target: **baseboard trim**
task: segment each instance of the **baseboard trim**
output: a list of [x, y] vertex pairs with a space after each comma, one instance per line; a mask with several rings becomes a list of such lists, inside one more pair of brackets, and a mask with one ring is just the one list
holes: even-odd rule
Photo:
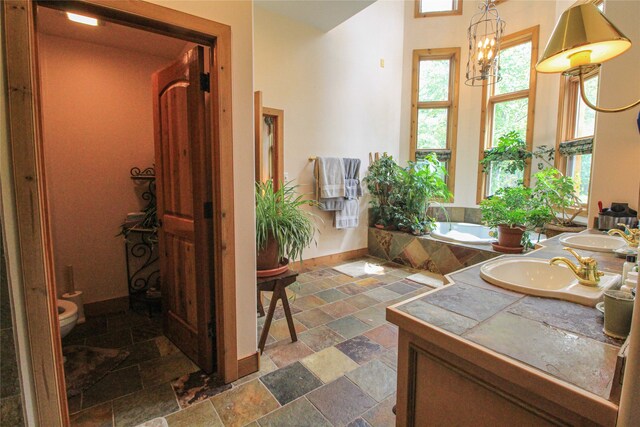
[[260, 360], [259, 351], [238, 360], [238, 379], [258, 371], [259, 369], [259, 364]]
[[129, 297], [127, 296], [100, 301], [84, 304], [85, 316], [98, 316], [120, 312], [128, 310], [129, 306]]
[[368, 248], [363, 248], [329, 255], [307, 259], [302, 262], [298, 261], [291, 263], [291, 268], [294, 270], [300, 270], [304, 268], [314, 267], [320, 265], [326, 265], [361, 257], [368, 255]]

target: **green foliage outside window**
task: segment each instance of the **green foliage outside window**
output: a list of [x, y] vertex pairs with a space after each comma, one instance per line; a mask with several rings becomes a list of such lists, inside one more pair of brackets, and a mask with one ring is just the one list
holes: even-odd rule
[[531, 51], [532, 45], [530, 41], [525, 43], [521, 43], [517, 45], [500, 50], [500, 58], [501, 80], [495, 84], [494, 95], [514, 92], [528, 89], [530, 81]]
[[449, 100], [449, 87], [450, 65], [450, 59], [433, 60], [432, 59], [420, 60], [419, 79], [419, 89], [418, 102], [441, 101]]
[[448, 109], [418, 109], [417, 149], [445, 149], [447, 145], [448, 119]]

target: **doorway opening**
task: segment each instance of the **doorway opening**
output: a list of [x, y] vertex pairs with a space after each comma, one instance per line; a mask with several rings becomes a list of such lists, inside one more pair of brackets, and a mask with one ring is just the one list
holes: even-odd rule
[[[124, 418], [129, 408], [118, 404], [120, 397], [167, 384], [175, 391], [172, 381], [200, 370], [207, 374], [216, 373], [215, 343], [209, 333], [214, 308], [198, 300], [212, 301], [212, 270], [208, 261], [212, 240], [211, 219], [196, 210], [211, 202], [210, 150], [204, 142], [210, 131], [204, 119], [210, 102], [205, 80], [209, 74], [210, 49], [193, 43], [100, 20], [85, 23], [72, 21], [64, 11], [38, 6], [37, 10], [44, 159], [49, 207], [57, 300], [61, 329], [67, 395], [71, 414], [108, 402], [115, 410], [115, 419]], [[167, 405], [160, 399], [155, 405]]]
[[[155, 146], [148, 162], [156, 166], [158, 253], [164, 256], [162, 291], [152, 284], [144, 285], [144, 295], [149, 301], [159, 294], [171, 304], [163, 304], [163, 335], [173, 335], [180, 353], [173, 346], [163, 350], [184, 356], [181, 363], [197, 363], [207, 373], [214, 371], [227, 383], [238, 377], [235, 322], [235, 263], [233, 255], [233, 188], [230, 89], [230, 30], [227, 26], [147, 3], [61, 2], [33, 2], [17, 0], [3, 3], [11, 136], [20, 248], [24, 275], [25, 301], [31, 351], [31, 365], [50, 374], [34, 376], [37, 415], [40, 421], [49, 425], [68, 424], [68, 409], [67, 404], [60, 337], [61, 327], [57, 297], [77, 283], [98, 302], [106, 286], [91, 287], [80, 264], [67, 264], [56, 259], [56, 236], [64, 235], [68, 240], [94, 239], [98, 233], [58, 233], [56, 222], [78, 226], [87, 214], [97, 224], [106, 214], [103, 210], [83, 211], [79, 203], [68, 202], [74, 210], [71, 214], [56, 208], [56, 184], [69, 185], [75, 173], [84, 180], [82, 188], [92, 190], [100, 168], [110, 163], [87, 147], [105, 136], [101, 133], [83, 134], [86, 143], [74, 146], [66, 155], [81, 154], [80, 159], [93, 166], [93, 173], [79, 173], [80, 165], [51, 161], [47, 145], [47, 132], [66, 130], [72, 136], [81, 126], [65, 126], [65, 120], [53, 124], [46, 118], [47, 108], [59, 101], [70, 103], [77, 87], [53, 97], [43, 91], [43, 82], [54, 73], [35, 47], [45, 21], [42, 14], [73, 8], [75, 12], [95, 17], [111, 25], [124, 24], [126, 29], [179, 37], [184, 46], [180, 59], [161, 69], [166, 70], [180, 64], [210, 65], [208, 95], [202, 94], [201, 110], [190, 109], [194, 102], [186, 94], [192, 86], [204, 92], [206, 69], [186, 68], [177, 78], [156, 86], [156, 95], [147, 97], [147, 102], [156, 104]], [[128, 311], [117, 317], [105, 317], [106, 327], [126, 326], [126, 332], [111, 331], [113, 340], [128, 336], [135, 347], [133, 335], [142, 331], [134, 323], [141, 322], [157, 331], [160, 326], [148, 318]], [[87, 203], [98, 198], [119, 199], [98, 190], [79, 200]], [[89, 276], [98, 277], [101, 269], [109, 270], [109, 263], [94, 262]], [[118, 152], [113, 140], [93, 146]], [[177, 280], [170, 293], [166, 291], [167, 276]], [[176, 198], [185, 203], [191, 200], [191, 212], [184, 211], [185, 204], [172, 203]], [[109, 123], [114, 130], [122, 126], [120, 121], [111, 117]], [[147, 165], [127, 167], [126, 182], [132, 184], [127, 172], [134, 167], [145, 170]], [[171, 125], [176, 117], [187, 117], [186, 123]], [[109, 342], [109, 337], [91, 338], [91, 342]], [[190, 123], [197, 119], [201, 126], [193, 132]], [[97, 121], [108, 121], [106, 107]], [[44, 173], [61, 165], [62, 173]], [[131, 110], [134, 106], [123, 103], [120, 110]], [[157, 83], [164, 79], [160, 71], [154, 78]], [[41, 51], [46, 51], [46, 42], [39, 41]], [[111, 85], [106, 88], [116, 92], [119, 85]], [[199, 135], [199, 143], [193, 143], [193, 135]], [[83, 256], [92, 260], [92, 253], [84, 252]], [[77, 338], [87, 344], [91, 337]], [[164, 251], [171, 238], [171, 249]], [[209, 348], [200, 343], [206, 338]], [[182, 159], [183, 167], [174, 167]], [[147, 379], [148, 385], [159, 380]], [[196, 155], [203, 161], [193, 162]], [[165, 222], [177, 223], [177, 228]], [[130, 289], [125, 279], [126, 293]], [[184, 190], [177, 195], [175, 188]]]

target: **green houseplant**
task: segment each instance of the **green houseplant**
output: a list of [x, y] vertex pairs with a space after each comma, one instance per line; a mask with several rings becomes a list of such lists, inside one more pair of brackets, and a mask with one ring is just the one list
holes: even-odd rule
[[449, 201], [451, 194], [444, 179], [447, 170], [437, 159], [435, 154], [430, 154], [417, 162], [409, 162], [407, 168], [401, 169], [396, 199], [398, 207], [398, 227], [417, 235], [422, 235], [432, 230], [435, 220], [426, 214], [431, 203], [435, 201]]
[[576, 232], [583, 231], [586, 227], [574, 223], [574, 219], [584, 210], [576, 193], [574, 182], [571, 177], [565, 176], [554, 168], [547, 168], [535, 174], [536, 181], [534, 192], [537, 199], [548, 208], [551, 213], [549, 219], [544, 225], [545, 234], [549, 237], [565, 232]]
[[532, 154], [527, 150], [525, 141], [517, 131], [511, 131], [499, 137], [496, 146], [486, 151], [483, 158], [479, 161], [484, 173], [489, 173], [489, 167], [500, 168], [500, 170], [511, 174], [524, 171], [527, 159], [531, 158]]
[[394, 206], [400, 179], [401, 168], [395, 162], [392, 157], [385, 154], [369, 166], [366, 178], [364, 179], [368, 192], [372, 195], [371, 204], [372, 223], [379, 228], [395, 228], [397, 215], [397, 210]]
[[297, 186], [293, 186], [288, 183], [284, 183], [275, 191], [272, 180], [264, 182], [257, 182], [255, 187], [257, 270], [270, 270], [275, 269], [288, 260], [301, 259], [303, 250], [309, 246], [313, 240], [316, 229], [312, 214], [301, 207], [305, 205], [315, 205], [314, 201], [307, 199], [303, 196], [296, 193]]
[[418, 235], [424, 234], [432, 229], [435, 220], [427, 215], [427, 211], [431, 203], [435, 201], [448, 201], [451, 195], [444, 179], [446, 171], [433, 153], [416, 162], [409, 162], [406, 168], [401, 167], [389, 156], [385, 155], [371, 164], [365, 179], [368, 191], [372, 195], [371, 206], [372, 222], [377, 228], [398, 229]]
[[523, 185], [501, 188], [492, 196], [484, 200], [480, 204], [483, 222], [489, 227], [498, 229], [498, 243], [494, 245], [494, 249], [504, 252], [518, 253], [531, 245], [527, 231], [542, 225], [551, 215], [549, 208], [541, 203], [535, 196], [533, 190]]
[[544, 145], [537, 147], [532, 151], [527, 150], [526, 143], [519, 132], [515, 131], [511, 131], [499, 137], [496, 146], [485, 151], [484, 157], [480, 161], [483, 173], [488, 173], [491, 167], [500, 169], [499, 171], [511, 174], [524, 171], [528, 160], [534, 158], [538, 161], [537, 166], [538, 170], [542, 170], [546, 166], [551, 166], [554, 159], [554, 149]]

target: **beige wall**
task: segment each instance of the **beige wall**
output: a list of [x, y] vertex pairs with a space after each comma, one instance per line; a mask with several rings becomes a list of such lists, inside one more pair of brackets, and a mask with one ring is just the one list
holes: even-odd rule
[[144, 207], [138, 186], [129, 178], [129, 171], [134, 166], [145, 168], [154, 164], [154, 144], [151, 75], [173, 60], [49, 35], [39, 34], [39, 47], [42, 83], [43, 135], [47, 185], [50, 209], [58, 296], [67, 291], [66, 265], [73, 265], [76, 288], [84, 291], [84, 301], [89, 303], [128, 295], [123, 237], [118, 235], [120, 225], [128, 212], [138, 211]]
[[[401, 2], [380, 0], [327, 33], [255, 7], [255, 63], [254, 74], [255, 90], [263, 91], [263, 105], [284, 110], [285, 122], [284, 137], [285, 169], [289, 179], [300, 185], [300, 191], [312, 196], [313, 162], [307, 161], [310, 156], [356, 157], [362, 160], [361, 176], [365, 176], [369, 152], [387, 152], [397, 158], [399, 128], [400, 86], [403, 6]], [[305, 259], [367, 247], [366, 199], [361, 199], [360, 227], [354, 229], [335, 230], [331, 214], [313, 209], [323, 219], [317, 239], [317, 247], [313, 245], [303, 253]], [[384, 69], [379, 65], [384, 59]]]
[[[463, 15], [437, 18], [414, 18], [414, 5], [412, 1], [405, 1], [404, 60], [402, 79], [402, 90], [400, 154], [403, 161], [409, 158], [409, 146], [411, 103], [411, 85], [412, 53], [415, 49], [461, 47], [459, 107], [456, 170], [456, 174], [453, 205], [469, 207], [476, 205], [476, 197], [478, 165], [478, 154], [480, 139], [481, 87], [471, 87], [465, 85], [466, 64], [468, 59], [467, 29], [472, 17], [477, 11], [478, 1], [464, 1]], [[501, 18], [506, 21], [505, 34], [510, 34], [540, 24], [539, 47], [541, 54], [554, 27], [556, 19], [555, 1], [510, 0], [497, 6]], [[537, 83], [533, 140], [534, 146], [545, 145], [555, 146], [555, 126], [558, 100], [559, 80], [558, 75], [544, 76], [539, 75]]]
[[[638, 210], [640, 175], [640, 136], [636, 122], [640, 109], [640, 105], [627, 111], [619, 113], [599, 113], [597, 117], [592, 172], [591, 194], [589, 210], [589, 218], [597, 216], [598, 208], [596, 203], [600, 200], [606, 206], [610, 206], [611, 202], [628, 202], [632, 208]], [[640, 63], [640, 1], [617, 1], [607, 0], [605, 4], [605, 13], [632, 42], [632, 48], [621, 56], [602, 65], [601, 72], [598, 104], [604, 107], [622, 107], [640, 98], [640, 81], [638, 67]]]

